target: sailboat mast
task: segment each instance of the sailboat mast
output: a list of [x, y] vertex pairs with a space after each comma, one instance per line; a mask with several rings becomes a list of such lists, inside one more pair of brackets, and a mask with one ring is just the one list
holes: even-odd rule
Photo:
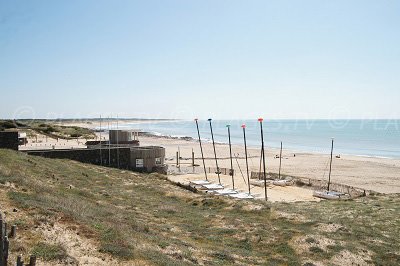
[[244, 123], [242, 126], [243, 130], [244, 142], [245, 152], [246, 166], [247, 174], [248, 186], [249, 196], [251, 192], [250, 189], [250, 181], [248, 165], [247, 147], [246, 136], [245, 130], [246, 126]]
[[203, 165], [205, 177], [207, 181], [208, 181], [206, 168], [205, 163], [203, 151], [201, 139], [199, 129], [198, 123], [198, 119], [196, 118], [195, 120], [198, 136], [200, 147], [201, 154]]
[[233, 190], [235, 189], [234, 176], [233, 164], [232, 155], [231, 141], [230, 130], [230, 125], [226, 125], [226, 126], [228, 130], [229, 147], [230, 155], [230, 166], [231, 164], [230, 174], [232, 178], [232, 184]]
[[102, 133], [101, 135], [102, 131], [102, 117], [100, 114], [100, 131], [99, 129], [100, 133], [99, 131], [100, 137], [100, 165], [103, 165], [102, 152]]
[[119, 153], [119, 126], [118, 115], [116, 116], [117, 120], [116, 123], [117, 129], [116, 133], [117, 133], [116, 137], [117, 147], [117, 165], [118, 169], [120, 168]]
[[108, 118], [108, 135], [109, 133], [108, 142], [108, 152], [109, 162], [109, 166], [111, 166], [111, 150], [110, 135], [110, 115]]
[[220, 171], [219, 169], [217, 156], [216, 151], [215, 145], [213, 132], [212, 125], [212, 119], [210, 119], [212, 118], [208, 119], [210, 127], [211, 134], [213, 147], [215, 160], [216, 164], [217, 173], [218, 177], [219, 184], [221, 184], [220, 175]]
[[279, 171], [279, 179], [281, 179], [281, 170], [282, 156], [282, 142], [281, 140], [280, 147], [280, 156]]
[[262, 148], [263, 166], [263, 172], [264, 184], [265, 198], [266, 202], [268, 198], [267, 196], [267, 192], [266, 177], [265, 159], [264, 139], [263, 132], [263, 125], [262, 127], [263, 118], [259, 118], [258, 120], [260, 124]]
[[334, 142], [334, 138], [332, 138], [331, 152], [330, 159], [330, 168], [329, 172], [328, 185], [327, 189], [328, 191], [330, 190], [331, 174], [332, 168], [333, 152]]

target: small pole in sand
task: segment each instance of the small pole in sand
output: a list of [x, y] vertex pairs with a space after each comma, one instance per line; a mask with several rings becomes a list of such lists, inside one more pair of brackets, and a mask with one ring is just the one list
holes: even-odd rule
[[330, 161], [330, 167], [329, 174], [328, 183], [328, 187], [327, 188], [329, 192], [330, 190], [330, 186], [331, 174], [332, 168], [333, 152], [334, 142], [334, 138], [332, 138], [331, 150]]
[[210, 128], [212, 139], [214, 154], [216, 165], [216, 170], [217, 170], [216, 172], [218, 176], [219, 185], [220, 183], [221, 185], [220, 174], [220, 173], [218, 165], [218, 160], [217, 158], [215, 145], [213, 133], [212, 124], [212, 119], [210, 118], [208, 119], [210, 127]]
[[247, 148], [246, 135], [245, 130], [246, 126], [244, 123], [241, 127], [243, 128], [244, 143], [245, 151], [246, 167], [247, 172], [248, 188], [249, 196], [251, 192], [250, 183], [249, 173], [248, 164]]
[[120, 168], [119, 155], [119, 126], [118, 115], [115, 117], [117, 117], [116, 126], [117, 124], [117, 129], [116, 133], [117, 133], [116, 137], [117, 147], [117, 165], [118, 169]]
[[261, 180], [261, 170], [262, 164], [263, 154], [263, 150], [261, 149], [260, 161], [259, 165], [258, 180]]
[[111, 166], [111, 150], [110, 135], [110, 115], [108, 118], [108, 135], [109, 133], [108, 142], [108, 152], [109, 162], [109, 166]]
[[12, 225], [10, 233], [10, 238], [15, 238], [16, 236], [16, 228], [17, 230], [16, 225]]
[[229, 176], [230, 174], [232, 178], [232, 186], [233, 190], [235, 189], [234, 176], [233, 162], [232, 157], [231, 139], [230, 130], [230, 126], [229, 124], [227, 125], [226, 126], [228, 130], [229, 147], [230, 155], [230, 163], [231, 167], [229, 172]]
[[193, 174], [195, 171], [195, 155], [192, 147], [192, 160]]
[[35, 255], [31, 255], [30, 258], [29, 266], [36, 266], [36, 256]]
[[196, 118], [195, 120], [198, 136], [200, 146], [201, 154], [202, 159], [203, 163], [204, 172], [206, 180], [208, 181], [206, 168], [205, 163], [203, 151], [202, 146], [200, 134], [199, 129], [198, 123], [198, 119]]
[[262, 148], [263, 166], [263, 174], [264, 182], [265, 198], [266, 202], [268, 198], [267, 196], [267, 192], [266, 177], [265, 160], [265, 154], [264, 143], [263, 128], [262, 124], [263, 122], [263, 118], [259, 118], [258, 120], [260, 124]]
[[102, 158], [102, 143], [101, 139], [102, 125], [102, 118], [100, 114], [100, 131], [99, 129], [100, 133], [100, 165], [103, 165]]
[[282, 156], [282, 142], [281, 140], [280, 151], [280, 157], [279, 172], [279, 179], [281, 179], [281, 170]]
[[195, 161], [195, 155], [192, 147], [192, 167], [194, 167], [195, 163], [194, 159]]
[[180, 148], [178, 145], [178, 166], [180, 171], [180, 159], [181, 157], [180, 152]]

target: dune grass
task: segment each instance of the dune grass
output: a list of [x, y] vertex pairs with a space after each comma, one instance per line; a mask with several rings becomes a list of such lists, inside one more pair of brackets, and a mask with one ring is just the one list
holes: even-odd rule
[[51, 217], [62, 215], [83, 226], [99, 241], [99, 250], [121, 260], [139, 260], [158, 265], [191, 265], [195, 264], [212, 265], [312, 265], [317, 263], [345, 265], [355, 259], [359, 262], [380, 265], [399, 265], [400, 259], [398, 237], [400, 233], [400, 195], [377, 196], [348, 201], [327, 201], [289, 204], [241, 201], [192, 193], [169, 182], [164, 176], [156, 174], [141, 174], [96, 166], [71, 161], [28, 156], [22, 153], [0, 150], [0, 184], [13, 183], [17, 188], [8, 192], [8, 197], [19, 207]]
[[74, 126], [66, 126], [58, 125], [49, 120], [0, 120], [0, 130], [20, 129], [31, 130], [38, 133], [50, 136], [50, 137], [57, 138], [67, 139], [80, 138], [90, 139], [95, 137], [95, 134], [93, 130], [86, 128]]

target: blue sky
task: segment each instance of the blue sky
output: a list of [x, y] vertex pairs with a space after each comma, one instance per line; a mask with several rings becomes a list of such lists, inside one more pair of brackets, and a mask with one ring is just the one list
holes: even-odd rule
[[252, 118], [260, 116], [269, 118], [400, 118], [400, 1], [243, 1], [166, 1], [88, 1], [12, 1], [0, 0], [0, 118], [58, 118], [112, 116], [159, 118]]

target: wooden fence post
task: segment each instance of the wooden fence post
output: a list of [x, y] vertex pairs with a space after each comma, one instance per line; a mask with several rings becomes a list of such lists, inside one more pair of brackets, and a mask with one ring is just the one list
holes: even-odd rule
[[4, 265], [8, 265], [8, 261], [9, 245], [9, 241], [7, 236], [5, 236], [4, 247]]
[[31, 255], [30, 258], [29, 266], [36, 266], [36, 256], [35, 255]]
[[3, 218], [1, 214], [0, 215], [0, 264], [1, 266], [5, 265], [4, 262], [4, 230]]
[[16, 236], [16, 225], [12, 225], [10, 233], [10, 238], [15, 238]]
[[18, 255], [17, 260], [17, 264], [15, 265], [19, 266], [23, 266], [22, 255]]

